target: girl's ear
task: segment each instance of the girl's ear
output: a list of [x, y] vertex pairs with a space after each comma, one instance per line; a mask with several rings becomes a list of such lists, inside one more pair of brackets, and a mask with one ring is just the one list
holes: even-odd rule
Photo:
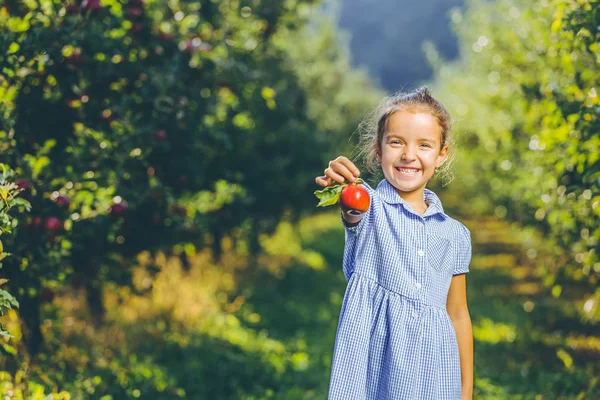
[[436, 158], [436, 162], [435, 164], [436, 168], [439, 168], [445, 161], [449, 150], [448, 146], [444, 146], [440, 151], [440, 152]]
[[373, 140], [373, 145], [376, 156], [378, 162], [381, 163], [381, 150], [379, 146], [379, 145], [376, 140], [374, 142]]

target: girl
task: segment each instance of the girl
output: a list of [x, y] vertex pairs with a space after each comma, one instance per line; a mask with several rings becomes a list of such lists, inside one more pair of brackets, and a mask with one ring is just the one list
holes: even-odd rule
[[[360, 216], [342, 211], [342, 220], [346, 233], [343, 268], [348, 283], [341, 311], [336, 338], [329, 391], [329, 400], [371, 399], [376, 400], [446, 400], [471, 399], [473, 382], [473, 349], [472, 328], [466, 298], [466, 278], [471, 257], [470, 233], [464, 225], [445, 214], [439, 198], [425, 186], [434, 174], [448, 170], [452, 156], [449, 113], [430, 93], [426, 87], [416, 91], [387, 98], [380, 108], [371, 127], [361, 133], [361, 154], [368, 169], [372, 172], [382, 171], [385, 178], [374, 189], [364, 184], [371, 197], [370, 209]], [[316, 183], [324, 187], [335, 183], [354, 182], [361, 173], [347, 157], [339, 157], [329, 163], [324, 176], [316, 177]]]

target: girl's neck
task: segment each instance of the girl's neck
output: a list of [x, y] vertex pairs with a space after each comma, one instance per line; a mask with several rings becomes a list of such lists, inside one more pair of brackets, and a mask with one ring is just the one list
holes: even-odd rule
[[407, 203], [420, 215], [424, 214], [428, 207], [424, 200], [424, 188], [415, 192], [407, 193], [398, 191], [398, 193], [403, 200]]

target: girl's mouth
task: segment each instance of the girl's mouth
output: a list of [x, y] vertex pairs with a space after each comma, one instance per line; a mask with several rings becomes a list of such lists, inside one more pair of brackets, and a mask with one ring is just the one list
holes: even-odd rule
[[407, 175], [413, 175], [420, 171], [420, 170], [416, 168], [404, 167], [395, 167], [396, 170], [401, 173]]

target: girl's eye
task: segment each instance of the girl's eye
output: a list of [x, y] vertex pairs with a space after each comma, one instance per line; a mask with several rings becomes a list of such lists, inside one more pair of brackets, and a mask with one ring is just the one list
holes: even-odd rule
[[429, 148], [431, 147], [429, 144], [425, 143], [423, 143], [422, 146]]
[[393, 140], [389, 143], [394, 144], [400, 144], [400, 141], [398, 140]]

